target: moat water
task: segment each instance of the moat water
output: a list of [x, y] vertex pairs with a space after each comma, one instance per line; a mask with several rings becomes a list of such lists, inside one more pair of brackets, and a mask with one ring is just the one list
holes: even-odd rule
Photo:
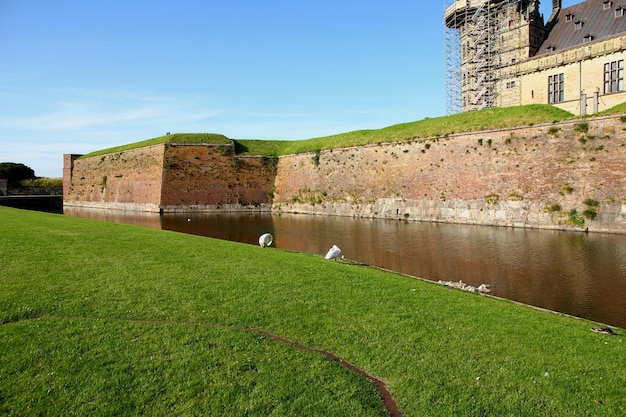
[[490, 284], [492, 295], [626, 329], [626, 235], [568, 232], [481, 226], [460, 225], [285, 214], [154, 214], [65, 208], [65, 215], [138, 225], [257, 245], [259, 236], [267, 231], [273, 234], [276, 248], [324, 255], [335, 243], [347, 259], [430, 280], [460, 281], [470, 285]]

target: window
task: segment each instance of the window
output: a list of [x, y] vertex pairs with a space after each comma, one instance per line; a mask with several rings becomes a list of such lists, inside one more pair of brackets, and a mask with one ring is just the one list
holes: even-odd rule
[[591, 42], [594, 38], [593, 35], [588, 34], [583, 37], [583, 43], [587, 43]]
[[569, 13], [566, 16], [566, 21], [570, 21], [573, 20], [574, 16], [573, 14]]
[[615, 11], [615, 17], [619, 17], [623, 16], [624, 12], [624, 9], [620, 7], [618, 7]]
[[510, 81], [507, 81], [506, 84], [506, 88], [508, 89], [515, 88], [516, 86], [516, 81], [514, 80]]
[[554, 46], [548, 46], [546, 49], [547, 52], [554, 52], [556, 49], [556, 47]]
[[576, 21], [574, 24], [576, 30], [581, 29], [583, 25], [583, 22], [579, 20], [580, 21]]
[[553, 75], [548, 77], [548, 103], [558, 103], [564, 101], [564, 72], [559, 74]]
[[624, 60], [620, 60], [604, 64], [604, 93], [606, 94], [620, 92], [624, 90]]
[[607, 9], [611, 8], [612, 4], [612, 1], [604, 1], [603, 4], [603, 10], [607, 10]]

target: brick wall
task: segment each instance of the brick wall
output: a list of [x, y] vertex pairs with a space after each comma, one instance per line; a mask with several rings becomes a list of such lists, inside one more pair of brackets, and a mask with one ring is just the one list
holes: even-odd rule
[[160, 203], [164, 160], [164, 147], [160, 145], [148, 147], [81, 159], [77, 159], [76, 155], [65, 155], [64, 170], [64, 206], [101, 207], [128, 209], [145, 209], [145, 211], [158, 211]]
[[64, 155], [64, 205], [68, 207], [90, 207], [145, 211], [187, 211], [191, 210], [210, 211], [220, 209], [241, 209], [270, 210], [274, 177], [276, 173], [276, 159], [266, 157], [235, 157], [233, 145], [193, 145], [165, 144], [81, 159], [78, 155]]
[[[320, 152], [319, 157], [315, 154], [294, 155], [281, 158], [276, 179], [273, 210], [462, 223], [554, 228], [579, 228], [572, 223], [569, 213], [573, 208], [581, 215], [586, 210], [596, 210], [596, 220], [587, 220], [584, 227], [590, 230], [605, 230], [626, 232], [626, 142], [625, 125], [619, 117], [614, 117], [523, 128], [491, 131], [407, 142]], [[590, 199], [601, 204], [593, 208], [583, 202]]]
[[[84, 159], [66, 154], [64, 174], [64, 205], [69, 206], [85, 206], [152, 211], [264, 210], [459, 223], [619, 232], [626, 232], [626, 126], [621, 117], [614, 116], [553, 124], [422, 139], [405, 142], [339, 149], [274, 158], [235, 156], [233, 145], [161, 145]], [[595, 212], [595, 218], [583, 217], [585, 210]], [[569, 214], [576, 209], [579, 222]]]
[[235, 157], [234, 146], [210, 145], [166, 145], [165, 156], [166, 161], [163, 179], [163, 190], [161, 202], [161, 208], [165, 211], [196, 210], [210, 210], [227, 207], [240, 206], [271, 209], [271, 195], [275, 173], [275, 161], [265, 157]]

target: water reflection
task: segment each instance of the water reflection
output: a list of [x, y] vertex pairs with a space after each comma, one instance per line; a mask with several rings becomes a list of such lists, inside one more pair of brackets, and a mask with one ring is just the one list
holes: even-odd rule
[[346, 258], [391, 270], [432, 280], [462, 281], [475, 286], [485, 283], [491, 285], [492, 295], [621, 327], [626, 329], [626, 235], [582, 234], [568, 232], [379, 220], [303, 215], [223, 214], [162, 215], [65, 208], [65, 214], [107, 221], [129, 223], [257, 245], [258, 238], [264, 231], [274, 234], [274, 247], [323, 255], [334, 244], [338, 244]]

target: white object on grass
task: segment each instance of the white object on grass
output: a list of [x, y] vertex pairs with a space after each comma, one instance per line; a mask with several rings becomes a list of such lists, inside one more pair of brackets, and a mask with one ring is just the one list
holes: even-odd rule
[[259, 245], [262, 247], [269, 247], [273, 242], [273, 236], [269, 233], [263, 233], [259, 238]]
[[335, 245], [333, 245], [326, 254], [325, 259], [334, 259], [339, 258], [339, 257], [341, 254], [341, 249]]

